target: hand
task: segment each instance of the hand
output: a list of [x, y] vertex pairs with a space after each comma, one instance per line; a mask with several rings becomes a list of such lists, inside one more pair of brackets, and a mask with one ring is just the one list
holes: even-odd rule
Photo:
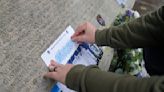
[[74, 65], [70, 64], [62, 65], [64, 64], [59, 64], [52, 60], [51, 61], [51, 65], [50, 63], [49, 68], [55, 67], [53, 69], [54, 71], [46, 73], [45, 75], [44, 73], [44, 77], [50, 78], [60, 82], [64, 84], [65, 84], [65, 81], [67, 74]]
[[71, 38], [73, 41], [80, 43], [84, 42], [89, 43], [94, 43], [95, 41], [95, 37], [96, 27], [90, 23], [88, 22], [87, 22], [83, 24], [79, 26], [78, 26], [75, 32]]

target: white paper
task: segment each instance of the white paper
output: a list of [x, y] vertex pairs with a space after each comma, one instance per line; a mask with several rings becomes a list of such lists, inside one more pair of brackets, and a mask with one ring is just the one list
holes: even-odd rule
[[43, 60], [46, 64], [47, 66], [49, 65], [51, 60], [55, 60], [57, 62], [61, 64], [66, 64], [67, 62], [73, 54], [79, 45], [71, 40], [71, 36], [73, 35], [74, 31], [72, 27], [70, 26], [68, 26], [64, 32], [60, 35], [56, 41], [54, 41], [54, 42], [41, 56]]

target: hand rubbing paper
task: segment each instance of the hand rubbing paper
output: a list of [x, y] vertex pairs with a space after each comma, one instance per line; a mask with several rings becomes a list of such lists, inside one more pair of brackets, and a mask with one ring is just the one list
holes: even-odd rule
[[[41, 57], [47, 66], [49, 65], [51, 60], [53, 60], [61, 64], [68, 64], [66, 63], [73, 64], [82, 64], [87, 66], [88, 65], [94, 65], [98, 64], [98, 62], [102, 55], [103, 54], [101, 48], [97, 47], [97, 45], [93, 44], [89, 44], [85, 43], [79, 44], [76, 43], [71, 40], [71, 37], [74, 33], [74, 29], [70, 26], [68, 26], [65, 30], [50, 46], [41, 56]], [[74, 92], [74, 91], [69, 89], [64, 85], [58, 82], [58, 83], [53, 86], [51, 92]]]

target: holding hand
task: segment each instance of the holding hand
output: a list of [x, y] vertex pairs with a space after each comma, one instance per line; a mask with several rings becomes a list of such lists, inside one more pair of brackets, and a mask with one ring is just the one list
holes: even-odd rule
[[80, 43], [84, 42], [89, 43], [94, 43], [95, 41], [95, 37], [96, 27], [90, 23], [88, 22], [87, 22], [83, 24], [79, 26], [78, 26], [75, 32], [71, 38], [73, 41]]
[[74, 65], [70, 64], [62, 65], [64, 64], [59, 64], [52, 60], [50, 66], [49, 64], [49, 68], [51, 72], [49, 72], [43, 75], [45, 76], [45, 77], [53, 79], [62, 83], [65, 84], [65, 81], [67, 74]]

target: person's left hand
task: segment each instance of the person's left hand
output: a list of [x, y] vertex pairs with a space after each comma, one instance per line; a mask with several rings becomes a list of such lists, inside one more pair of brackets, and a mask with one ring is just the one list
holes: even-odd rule
[[44, 77], [50, 78], [60, 82], [64, 84], [65, 84], [66, 77], [68, 73], [70, 70], [74, 65], [70, 64], [62, 65], [64, 64], [59, 64], [52, 60], [51, 59], [51, 64], [49, 65], [49, 69], [50, 68], [54, 67], [54, 71], [46, 73], [45, 75], [44, 73]]

